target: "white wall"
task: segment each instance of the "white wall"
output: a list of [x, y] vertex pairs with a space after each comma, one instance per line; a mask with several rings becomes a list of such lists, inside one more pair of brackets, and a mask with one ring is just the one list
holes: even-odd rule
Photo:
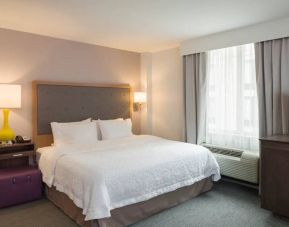
[[227, 47], [234, 46], [251, 43], [275, 39], [289, 36], [289, 17], [277, 20], [245, 27], [224, 32], [222, 32], [206, 36], [185, 41], [181, 43], [181, 54], [184, 55], [203, 52], [214, 49], [218, 49]]
[[[153, 53], [150, 54], [151, 60], [151, 75], [148, 73], [151, 78], [151, 84], [148, 89], [148, 102], [151, 102], [151, 107], [148, 106], [149, 111], [147, 113], [146, 119], [151, 127], [151, 134], [170, 139], [182, 141], [184, 140], [184, 115], [183, 90], [182, 61], [179, 48], [175, 48], [167, 50]], [[147, 60], [149, 54], [143, 55], [141, 59], [143, 64], [144, 59]]]
[[[21, 32], [4, 29], [0, 29], [0, 83], [12, 83], [22, 85], [22, 105], [21, 109], [12, 109], [9, 121], [11, 127], [16, 134], [32, 136], [32, 81], [37, 80], [85, 83], [130, 84], [134, 90], [139, 90], [140, 86], [140, 54], [138, 53], [125, 51], [93, 45], [53, 38]], [[138, 112], [133, 112], [133, 120], [134, 132], [140, 133], [140, 118]], [[0, 127], [2, 127], [3, 116], [0, 111]]]

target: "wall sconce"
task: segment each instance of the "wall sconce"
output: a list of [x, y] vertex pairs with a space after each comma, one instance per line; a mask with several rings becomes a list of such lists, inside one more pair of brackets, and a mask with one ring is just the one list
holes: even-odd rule
[[141, 106], [144, 102], [145, 104], [147, 100], [146, 93], [144, 92], [134, 92], [134, 98], [133, 102], [134, 102], [133, 108], [135, 112], [138, 111], [142, 110], [141, 109]]

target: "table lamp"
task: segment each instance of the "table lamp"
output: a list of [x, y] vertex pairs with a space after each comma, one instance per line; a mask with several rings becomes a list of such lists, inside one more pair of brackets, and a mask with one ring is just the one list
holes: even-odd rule
[[8, 121], [9, 113], [9, 109], [7, 108], [21, 108], [21, 86], [19, 85], [5, 84], [0, 84], [0, 109], [3, 109], [3, 115], [4, 119], [2, 128], [0, 130], [0, 141], [2, 142], [6, 142], [10, 141], [14, 139], [14, 134], [13, 130], [9, 127]]

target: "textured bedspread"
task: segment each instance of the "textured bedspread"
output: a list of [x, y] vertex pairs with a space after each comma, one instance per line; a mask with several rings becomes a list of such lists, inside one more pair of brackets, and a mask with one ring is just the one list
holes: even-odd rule
[[43, 181], [49, 186], [55, 186], [57, 190], [63, 192], [69, 196], [78, 207], [82, 208], [87, 220], [99, 219], [109, 217], [111, 210], [131, 204], [147, 200], [154, 197], [194, 183], [210, 176], [216, 181], [220, 179], [219, 167], [213, 155], [205, 148], [201, 146], [167, 140], [158, 137], [150, 136], [133, 136], [125, 138], [98, 142], [97, 144], [91, 145], [73, 145], [58, 147], [53, 147], [41, 148], [41, 156], [39, 162], [39, 166], [43, 175]]

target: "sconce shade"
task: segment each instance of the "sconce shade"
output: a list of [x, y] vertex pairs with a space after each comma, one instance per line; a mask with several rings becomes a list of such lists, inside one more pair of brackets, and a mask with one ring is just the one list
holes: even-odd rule
[[147, 99], [146, 94], [145, 92], [134, 92], [134, 103], [145, 103]]
[[21, 87], [20, 85], [4, 84], [0, 84], [0, 107], [1, 109], [12, 108], [21, 108]]

